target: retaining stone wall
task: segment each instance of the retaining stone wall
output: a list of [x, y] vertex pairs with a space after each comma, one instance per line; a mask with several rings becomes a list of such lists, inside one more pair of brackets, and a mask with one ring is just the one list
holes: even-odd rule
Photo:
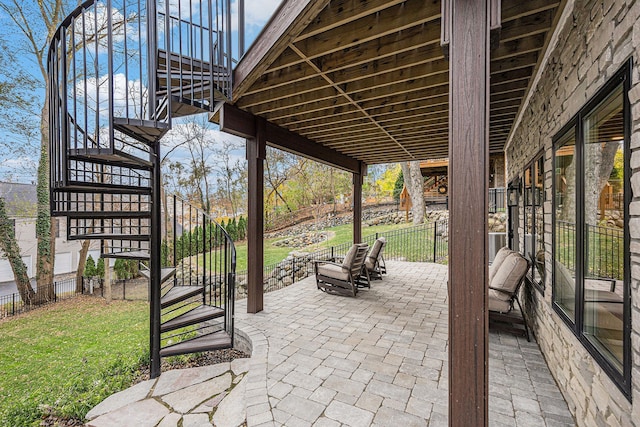
[[[518, 176], [539, 151], [544, 149], [545, 187], [545, 228], [546, 290], [544, 296], [536, 290], [527, 289], [527, 307], [538, 342], [578, 424], [586, 426], [640, 426], [640, 290], [638, 286], [640, 276], [640, 151], [640, 27], [637, 23], [640, 15], [640, 3], [619, 0], [597, 1], [570, 1], [566, 2], [569, 9], [568, 19], [560, 24], [558, 42], [551, 54], [511, 143], [506, 149], [508, 182]], [[632, 321], [632, 404], [618, 389], [552, 308], [551, 258], [552, 226], [551, 220], [552, 198], [552, 138], [623, 65], [629, 57], [633, 57], [632, 87], [629, 96], [632, 110], [631, 167], [634, 171], [631, 180], [635, 196], [630, 208]], [[519, 235], [524, 236], [523, 219], [520, 214]]]

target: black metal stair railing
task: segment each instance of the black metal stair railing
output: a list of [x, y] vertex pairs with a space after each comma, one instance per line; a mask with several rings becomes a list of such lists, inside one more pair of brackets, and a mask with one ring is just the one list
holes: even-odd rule
[[62, 22], [51, 42], [48, 60], [49, 83], [51, 183], [54, 203], [60, 201], [64, 207], [65, 193], [73, 188], [108, 186], [110, 191], [130, 192], [133, 187], [150, 187], [150, 169], [156, 159], [147, 145], [157, 142], [170, 127], [172, 117], [215, 110], [216, 105], [229, 99], [231, 95], [231, 17], [230, 0], [162, 0], [157, 2], [141, 0], [88, 0], [80, 5]]
[[175, 196], [168, 196], [164, 204], [163, 221], [162, 258], [164, 282], [162, 288], [162, 355], [180, 354], [183, 350], [196, 346], [199, 339], [206, 340], [214, 336], [223, 348], [233, 344], [233, 312], [235, 293], [236, 252], [233, 242], [225, 230], [208, 215], [201, 210]]

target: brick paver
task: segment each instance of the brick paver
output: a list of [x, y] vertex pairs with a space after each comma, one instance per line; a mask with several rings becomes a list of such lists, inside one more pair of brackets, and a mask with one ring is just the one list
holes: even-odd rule
[[[264, 312], [246, 315], [246, 301], [237, 303], [236, 339], [248, 343], [252, 357], [218, 365], [164, 372], [159, 379], [142, 383], [110, 397], [91, 411], [89, 426], [157, 426], [168, 427], [206, 425], [222, 427], [260, 427], [421, 426], [448, 426], [447, 267], [425, 263], [388, 262], [388, 275], [354, 298], [329, 295], [317, 290], [313, 276], [284, 289], [265, 295]], [[492, 332], [490, 336], [489, 361], [489, 425], [497, 427], [567, 427], [575, 424], [535, 342]]]
[[[285, 289], [265, 295], [264, 311], [257, 315], [246, 314], [244, 303], [239, 301], [237, 327], [245, 332], [262, 358], [264, 366], [252, 360], [248, 380], [263, 386], [262, 392], [269, 396], [274, 425], [315, 425], [319, 426], [396, 425], [436, 426], [447, 424], [448, 383], [447, 288], [447, 267], [427, 263], [388, 262], [388, 273], [382, 281], [373, 281], [371, 289], [359, 292], [356, 298], [329, 295], [317, 290], [313, 276]], [[574, 426], [574, 422], [535, 342], [501, 333], [490, 332], [489, 395], [489, 420], [491, 426]], [[266, 420], [248, 417], [248, 427]], [[552, 399], [554, 406], [544, 405]], [[252, 413], [248, 401], [247, 414]]]

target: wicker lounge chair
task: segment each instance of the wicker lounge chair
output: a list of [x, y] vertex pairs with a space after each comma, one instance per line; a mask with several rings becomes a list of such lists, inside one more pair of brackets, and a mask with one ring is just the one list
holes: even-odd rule
[[365, 266], [368, 273], [370, 279], [382, 279], [382, 274], [386, 274], [386, 267], [383, 255], [384, 248], [386, 244], [386, 239], [383, 237], [379, 237], [374, 243], [371, 250], [367, 256], [365, 262]]
[[[490, 321], [495, 327], [515, 333], [520, 333], [530, 340], [528, 328], [521, 305], [518, 299], [518, 294], [530, 265], [529, 261], [519, 253], [503, 247], [496, 255], [492, 264], [489, 268], [489, 279], [488, 304]], [[520, 313], [513, 313], [514, 303], [518, 306]], [[516, 325], [523, 325], [523, 329]]]
[[369, 281], [369, 277], [366, 268], [363, 268], [368, 248], [368, 244], [354, 244], [349, 250], [341, 264], [333, 261], [316, 261], [314, 265], [317, 287], [321, 290], [330, 293], [351, 296], [356, 296], [359, 285]]

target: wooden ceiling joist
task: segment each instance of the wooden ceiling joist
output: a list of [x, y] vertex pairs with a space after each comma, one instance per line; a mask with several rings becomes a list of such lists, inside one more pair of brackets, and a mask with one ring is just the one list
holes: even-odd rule
[[[318, 145], [368, 164], [401, 160], [445, 157], [448, 149], [449, 65], [440, 47], [441, 0], [323, 0], [317, 3], [310, 0], [285, 0], [276, 16], [239, 64], [234, 75], [234, 103], [238, 108], [265, 119], [283, 135], [287, 132], [300, 136], [304, 142]], [[490, 55], [490, 152], [498, 152], [502, 149], [528, 90], [555, 23], [560, 5], [560, 0], [502, 0], [500, 42]]]

